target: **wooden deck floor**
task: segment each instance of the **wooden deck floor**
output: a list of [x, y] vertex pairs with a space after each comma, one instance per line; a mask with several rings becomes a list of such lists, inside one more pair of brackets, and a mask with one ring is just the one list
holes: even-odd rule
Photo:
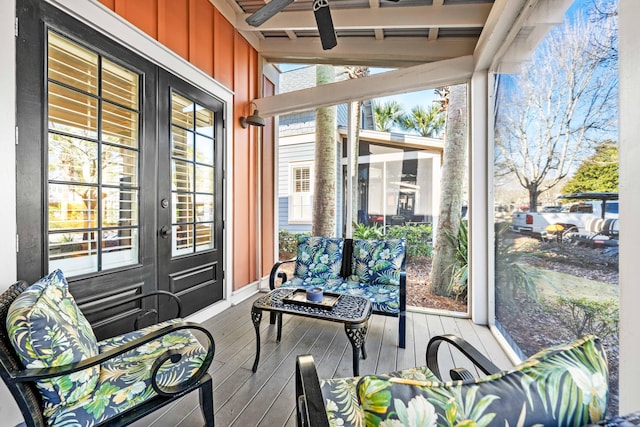
[[[231, 426], [295, 426], [294, 372], [296, 355], [313, 354], [321, 378], [352, 376], [352, 357], [351, 348], [342, 324], [286, 315], [283, 322], [282, 342], [276, 343], [276, 325], [269, 325], [268, 314], [264, 315], [261, 325], [262, 346], [260, 363], [256, 374], [251, 371], [256, 351], [255, 334], [250, 314], [251, 304], [257, 295], [203, 323], [213, 334], [216, 346], [215, 356], [210, 370], [214, 384], [215, 424], [220, 427]], [[360, 361], [360, 374], [383, 373], [425, 364], [426, 345], [431, 336], [446, 333], [452, 333], [463, 337], [491, 359], [500, 368], [509, 367], [510, 363], [488, 329], [474, 324], [470, 320], [413, 312], [409, 312], [407, 318], [407, 344], [405, 349], [397, 348], [398, 318], [375, 315], [371, 317], [366, 345], [368, 359]], [[138, 422], [135, 426], [174, 427], [200, 426], [204, 423], [198, 404], [198, 395], [193, 393], [180, 402]], [[452, 365], [466, 367], [460, 354], [442, 344], [439, 365], [447, 371]]]

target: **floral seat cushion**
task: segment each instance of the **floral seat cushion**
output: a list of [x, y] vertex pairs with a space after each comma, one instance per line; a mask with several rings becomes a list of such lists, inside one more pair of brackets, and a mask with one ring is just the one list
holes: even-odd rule
[[350, 278], [341, 284], [339, 292], [347, 294], [366, 297], [370, 299], [373, 311], [379, 313], [384, 313], [395, 314], [399, 313], [399, 297], [400, 287], [396, 285], [384, 284], [366, 284], [359, 281], [355, 281]]
[[[48, 418], [49, 425], [65, 425], [65, 420], [73, 420], [73, 425], [92, 426], [123, 412], [155, 396], [150, 377], [152, 364], [164, 351], [171, 349], [178, 350], [183, 356], [178, 363], [166, 363], [159, 369], [158, 382], [162, 387], [176, 385], [193, 375], [201, 365], [207, 352], [189, 330], [178, 330], [110, 360], [100, 366], [100, 375], [94, 391], [89, 395], [71, 405], [59, 406]], [[98, 343], [101, 352], [118, 347], [151, 332], [181, 321], [181, 319], [174, 319], [136, 331], [104, 340]]]
[[281, 285], [281, 287], [294, 288], [300, 288], [307, 289], [315, 287], [320, 287], [326, 292], [333, 292], [338, 293], [342, 292], [343, 287], [344, 283], [342, 279], [331, 279], [311, 278], [303, 279], [294, 276], [291, 280], [289, 280]]
[[352, 275], [349, 280], [358, 281], [367, 284], [393, 285], [398, 286], [400, 283], [400, 274], [405, 254], [405, 239], [392, 239], [374, 240], [354, 239], [353, 244], [352, 267]]
[[[361, 377], [351, 377], [347, 378], [343, 378], [324, 380], [320, 381], [321, 389], [327, 415], [330, 425], [334, 425], [347, 427], [352, 426], [362, 426], [365, 415], [359, 403], [357, 393], [357, 386]], [[405, 370], [392, 372], [388, 374], [388, 376], [420, 381], [438, 381], [437, 377], [426, 367], [419, 367]]]
[[467, 425], [499, 426], [534, 425], [577, 426], [604, 420], [608, 395], [608, 374], [606, 357], [599, 341], [593, 335], [566, 345], [558, 346], [542, 351], [511, 370], [502, 372], [471, 382], [458, 381], [445, 383], [431, 380], [412, 380], [387, 376], [366, 376], [361, 378], [356, 386], [356, 392], [366, 426], [411, 425], [436, 426]]
[[[68, 284], [60, 270], [56, 270], [32, 285], [16, 298], [8, 310], [6, 325], [9, 337], [20, 359], [27, 368], [39, 368], [65, 365], [81, 361], [98, 354], [97, 340], [89, 323], [77, 306], [68, 288]], [[96, 366], [73, 374], [38, 381], [36, 385], [42, 396], [45, 414], [54, 412], [58, 407], [71, 404], [91, 394], [97, 384], [100, 371], [100, 367]]]
[[298, 240], [298, 244], [296, 261], [294, 269], [294, 276], [303, 279], [321, 278], [326, 279], [336, 279], [340, 278], [342, 263], [344, 240], [339, 238], [331, 238], [312, 236], [300, 236]]

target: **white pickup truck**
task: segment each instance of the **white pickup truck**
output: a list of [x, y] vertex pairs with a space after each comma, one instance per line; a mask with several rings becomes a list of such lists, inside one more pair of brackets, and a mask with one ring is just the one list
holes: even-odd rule
[[551, 237], [559, 234], [566, 237], [570, 235], [577, 237], [582, 236], [592, 240], [596, 236], [605, 240], [618, 239], [618, 193], [576, 193], [572, 194], [559, 196], [558, 198], [579, 201], [563, 206], [561, 211], [553, 212], [514, 212], [510, 226], [511, 231], [545, 237]]

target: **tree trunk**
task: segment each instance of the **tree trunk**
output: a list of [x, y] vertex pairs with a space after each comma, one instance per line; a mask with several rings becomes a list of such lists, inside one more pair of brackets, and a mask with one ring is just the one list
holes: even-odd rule
[[352, 223], [350, 224], [346, 224], [347, 229], [352, 229], [353, 225], [352, 224], [354, 222], [358, 222], [358, 183], [358, 166], [359, 146], [360, 124], [360, 114], [362, 103], [361, 101], [358, 101], [349, 103], [350, 112], [349, 117], [350, 122], [349, 125], [349, 141], [351, 141], [351, 168], [352, 174], [349, 178], [352, 184], [352, 191], [351, 195], [352, 205]]
[[537, 187], [533, 189], [530, 188], [528, 192], [529, 192], [529, 211], [532, 212], [537, 212], [537, 207], [538, 191]]
[[437, 295], [446, 296], [451, 296], [450, 284], [453, 268], [456, 262], [456, 251], [455, 242], [458, 236], [461, 215], [463, 188], [466, 167], [467, 149], [467, 106], [466, 85], [461, 84], [450, 87], [449, 100], [447, 111], [446, 130], [441, 178], [440, 206], [431, 276], [432, 292]]
[[[332, 237], [336, 236], [336, 170], [337, 166], [336, 151], [336, 106], [323, 107], [316, 110], [316, 118], [315, 165], [312, 222], [312, 234], [316, 236]], [[335, 77], [335, 72], [333, 66], [318, 65], [316, 69], [316, 82], [318, 86], [333, 82]]]

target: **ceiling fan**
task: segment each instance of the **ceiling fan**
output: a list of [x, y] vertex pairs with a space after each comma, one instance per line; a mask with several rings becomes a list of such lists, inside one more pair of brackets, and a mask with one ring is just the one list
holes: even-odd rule
[[[327, 50], [331, 49], [337, 45], [337, 41], [334, 27], [329, 7], [328, 0], [313, 0], [313, 9], [323, 49]], [[258, 27], [295, 0], [272, 0], [247, 18], [246, 21], [250, 26]]]

